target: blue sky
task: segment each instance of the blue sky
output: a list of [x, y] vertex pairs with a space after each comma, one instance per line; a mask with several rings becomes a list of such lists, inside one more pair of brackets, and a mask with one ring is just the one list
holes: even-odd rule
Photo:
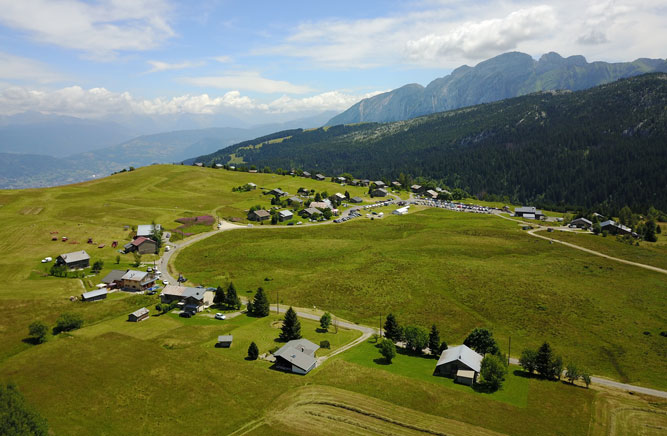
[[664, 43], [667, 39], [667, 7], [665, 1], [573, 1], [534, 2], [519, 0], [460, 1], [456, 0], [382, 1], [275, 1], [65, 0], [0, 0], [0, 115], [32, 110], [84, 117], [103, 117], [117, 114], [232, 113], [248, 117], [301, 116], [327, 110], [342, 111], [361, 98], [413, 82], [425, 84], [463, 64], [473, 65], [487, 58], [515, 49], [536, 56], [554, 50], [565, 56], [582, 54], [591, 60], [627, 61], [642, 57], [665, 57]]

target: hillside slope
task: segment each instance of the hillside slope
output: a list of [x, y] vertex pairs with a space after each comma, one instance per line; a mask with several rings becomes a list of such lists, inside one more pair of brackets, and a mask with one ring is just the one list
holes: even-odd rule
[[524, 95], [535, 92], [550, 90], [581, 90], [620, 79], [651, 72], [667, 72], [667, 61], [660, 59], [641, 59], [625, 63], [587, 62], [583, 56], [573, 56], [565, 58], [554, 52], [543, 55], [537, 62], [528, 54], [516, 52], [503, 54], [480, 63], [474, 67], [464, 66], [458, 68], [449, 75], [434, 80], [426, 87], [416, 84], [411, 84], [361, 101], [330, 120], [327, 125], [346, 124], [364, 122], [388, 122], [408, 119], [423, 115]]
[[329, 176], [348, 171], [357, 177], [391, 179], [402, 174], [432, 178], [454, 188], [459, 187], [479, 196], [488, 193], [508, 196], [516, 202], [538, 201], [544, 204], [565, 204], [587, 206], [605, 204], [616, 208], [627, 204], [640, 210], [651, 205], [667, 209], [667, 174], [664, 170], [667, 163], [667, 75], [656, 73], [624, 80], [578, 92], [547, 92], [386, 124], [364, 124], [337, 126], [306, 131], [300, 130], [276, 133], [269, 138], [285, 138], [281, 141], [268, 141], [267, 137], [245, 142], [196, 159], [207, 163], [239, 161], [252, 165], [322, 171]]

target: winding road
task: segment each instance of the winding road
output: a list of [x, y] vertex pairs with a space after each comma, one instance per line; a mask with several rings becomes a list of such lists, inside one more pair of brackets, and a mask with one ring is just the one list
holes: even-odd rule
[[[238, 225], [223, 221], [217, 230], [199, 234], [179, 243], [168, 243], [172, 248], [164, 254], [159, 263], [163, 278], [171, 284], [176, 284], [177, 280], [169, 272], [169, 262], [173, 255], [179, 250], [223, 231], [260, 228], [278, 228], [285, 229], [327, 224], [331, 224], [332, 220], [320, 223], [309, 223], [299, 226], [273, 226], [251, 227]], [[356, 330], [363, 333], [360, 337], [333, 352], [329, 355], [318, 358], [318, 366], [331, 357], [362, 343], [374, 334], [380, 333], [378, 329], [344, 321], [337, 321], [339, 327]], [[667, 274], [667, 270], [610, 256], [569, 243], [539, 235], [534, 233], [548, 228], [540, 226], [528, 232], [531, 236], [562, 244], [572, 248], [584, 251], [590, 254], [661, 273]], [[592, 376], [591, 383], [661, 398], [667, 398], [667, 392], [659, 390], [624, 383], [600, 377]], [[310, 313], [297, 311], [297, 316], [307, 319], [319, 321], [319, 316]], [[499, 213], [494, 213], [495, 216], [525, 225], [533, 225], [536, 223], [529, 223], [504, 216]], [[518, 359], [510, 358], [510, 363], [519, 365]], [[286, 308], [278, 306], [279, 313], [284, 313]], [[276, 311], [276, 305], [272, 304], [270, 309]], [[342, 216], [349, 213], [351, 209], [347, 209]], [[392, 204], [397, 200], [391, 200]]]

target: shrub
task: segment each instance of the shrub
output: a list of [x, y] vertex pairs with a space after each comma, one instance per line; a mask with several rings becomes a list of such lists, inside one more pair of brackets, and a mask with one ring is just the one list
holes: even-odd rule
[[380, 353], [383, 357], [387, 363], [391, 363], [393, 359], [396, 355], [396, 349], [395, 345], [392, 340], [384, 339], [380, 344], [379, 348]]
[[329, 349], [331, 348], [330, 343], [328, 340], [324, 340], [320, 342], [320, 347], [324, 349]]
[[53, 330], [55, 335], [61, 332], [65, 332], [75, 330], [81, 328], [83, 324], [83, 320], [81, 316], [77, 314], [69, 313], [63, 313], [56, 322], [56, 325]]
[[47, 421], [28, 405], [22, 395], [12, 383], [5, 385], [0, 385], [0, 434], [10, 436], [45, 436], [49, 434]]
[[507, 368], [503, 359], [496, 355], [491, 354], [485, 356], [482, 361], [480, 373], [485, 384], [494, 391], [500, 388], [507, 372]]
[[34, 338], [37, 343], [40, 344], [45, 342], [47, 338], [48, 332], [48, 326], [44, 322], [40, 321], [35, 321], [29, 325], [29, 335]]
[[259, 351], [257, 345], [253, 342], [252, 341], [248, 349], [248, 358], [251, 360], [257, 360], [257, 359], [259, 355]]

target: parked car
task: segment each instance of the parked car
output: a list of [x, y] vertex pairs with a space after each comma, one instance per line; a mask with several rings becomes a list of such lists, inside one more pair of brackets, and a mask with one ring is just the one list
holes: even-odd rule
[[167, 280], [163, 280], [162, 283], [165, 285], [169, 285], [169, 282]]
[[226, 319], [226, 315], [221, 313], [216, 313], [215, 315], [215, 319], [221, 320], [225, 320]]

